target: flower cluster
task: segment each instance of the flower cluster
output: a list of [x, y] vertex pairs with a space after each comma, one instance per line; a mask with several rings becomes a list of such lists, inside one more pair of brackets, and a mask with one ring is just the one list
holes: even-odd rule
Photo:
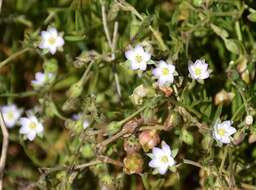
[[[129, 50], [125, 52], [125, 56], [129, 62], [130, 64], [130, 68], [133, 70], [139, 70], [144, 71], [147, 69], [147, 65], [151, 60], [151, 55], [150, 53], [145, 51], [142, 46], [138, 45], [133, 49]], [[175, 69], [175, 65], [168, 63], [163, 60], [161, 60], [157, 62], [156, 68], [152, 70], [152, 74], [158, 79], [158, 85], [161, 86], [168, 86], [174, 82], [174, 76], [177, 76], [178, 74]], [[199, 82], [208, 78], [209, 78], [210, 74], [207, 63], [205, 63], [205, 60], [196, 60], [195, 63], [190, 63], [188, 67], [189, 75], [192, 79], [199, 81]]]

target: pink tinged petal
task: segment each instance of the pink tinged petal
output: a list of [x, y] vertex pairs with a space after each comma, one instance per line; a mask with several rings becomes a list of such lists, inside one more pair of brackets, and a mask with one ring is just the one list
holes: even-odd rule
[[36, 132], [35, 131], [31, 131], [26, 135], [29, 140], [32, 141], [34, 140], [36, 136]]
[[145, 62], [148, 62], [151, 58], [151, 54], [146, 52], [144, 52], [143, 57]]
[[134, 54], [133, 50], [129, 50], [125, 52], [125, 57], [129, 60], [133, 60]]
[[131, 61], [131, 69], [134, 70], [138, 69], [139, 68], [139, 64], [135, 61]]
[[207, 71], [208, 67], [208, 64], [205, 63], [201, 65], [202, 70], [203, 72]]
[[140, 70], [145, 71], [147, 67], [147, 63], [145, 62], [144, 62], [140, 63], [139, 67], [140, 65]]
[[56, 40], [56, 46], [58, 47], [62, 47], [64, 44], [64, 39], [62, 37], [58, 36]]
[[167, 172], [168, 168], [168, 166], [169, 165], [166, 164], [162, 165], [162, 166], [158, 168], [159, 174], [163, 175]]
[[50, 33], [47, 31], [42, 31], [41, 34], [42, 39], [44, 40], [49, 38], [50, 37]]
[[28, 134], [30, 131], [29, 127], [27, 126], [22, 126], [19, 131], [21, 134]]
[[149, 166], [153, 168], [159, 168], [157, 167], [161, 166], [161, 162], [157, 159], [154, 159], [149, 162]]
[[159, 77], [161, 73], [160, 69], [158, 68], [156, 68], [152, 70], [152, 74], [157, 77]]
[[161, 75], [158, 81], [159, 85], [162, 86], [169, 84], [173, 82], [173, 77], [172, 76], [166, 77], [161, 77]]
[[162, 141], [161, 146], [162, 146], [162, 150], [166, 153], [164, 154], [171, 155], [171, 151], [169, 145], [167, 145], [165, 141]]
[[137, 54], [143, 55], [144, 54], [144, 50], [142, 46], [138, 45], [134, 48], [134, 52]]

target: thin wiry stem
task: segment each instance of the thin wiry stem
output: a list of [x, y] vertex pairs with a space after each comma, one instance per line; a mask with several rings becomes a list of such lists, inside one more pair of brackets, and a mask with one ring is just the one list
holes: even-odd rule
[[1, 129], [3, 136], [2, 148], [0, 162], [0, 190], [2, 190], [3, 184], [3, 177], [5, 166], [7, 154], [9, 139], [8, 141], [9, 136], [8, 131], [6, 127], [2, 113], [1, 111], [0, 114], [0, 123]]

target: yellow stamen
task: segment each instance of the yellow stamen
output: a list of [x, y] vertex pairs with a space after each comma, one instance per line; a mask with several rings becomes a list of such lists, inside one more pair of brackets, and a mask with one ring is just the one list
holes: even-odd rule
[[217, 129], [217, 131], [218, 135], [223, 136], [221, 137], [225, 136], [226, 132], [225, 129], [221, 128], [219, 129]]
[[137, 54], [135, 57], [135, 60], [139, 63], [141, 63], [143, 59], [143, 57], [142, 56]]
[[166, 155], [161, 157], [161, 162], [163, 163], [167, 163], [168, 161], [168, 157]]
[[194, 73], [195, 71], [195, 75], [200, 75], [202, 72], [201, 68], [195, 68]]
[[51, 45], [54, 45], [56, 42], [56, 38], [55, 37], [51, 37], [48, 39], [48, 43]]
[[35, 122], [31, 122], [29, 125], [30, 130], [31, 129], [35, 129], [37, 127]]
[[166, 76], [167, 75], [169, 75], [169, 69], [167, 68], [163, 68], [162, 70], [162, 74]]

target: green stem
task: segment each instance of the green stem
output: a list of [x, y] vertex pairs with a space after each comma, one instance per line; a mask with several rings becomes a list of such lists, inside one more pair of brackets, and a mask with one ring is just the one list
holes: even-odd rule
[[0, 62], [0, 68], [1, 68], [11, 61], [15, 59], [17, 57], [21, 55], [30, 50], [30, 48], [26, 48], [24, 49], [19, 51], [13, 54], [6, 59], [4, 61]]
[[227, 155], [228, 151], [228, 146], [226, 146], [224, 150], [224, 156], [223, 156], [221, 164], [219, 170], [220, 174], [223, 170], [224, 166]]

